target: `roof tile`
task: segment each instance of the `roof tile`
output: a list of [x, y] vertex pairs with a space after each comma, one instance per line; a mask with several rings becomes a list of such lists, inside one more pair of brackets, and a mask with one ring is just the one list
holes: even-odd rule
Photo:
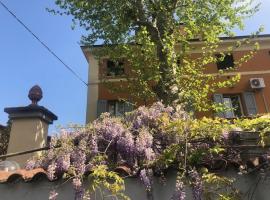
[[[44, 169], [40, 168], [30, 170], [22, 169], [11, 172], [5, 171], [1, 171], [0, 169], [0, 184], [3, 183], [14, 182], [20, 179], [24, 181], [25, 182], [35, 181], [37, 179], [41, 177], [45, 177], [48, 181], [53, 181], [58, 179], [51, 180], [50, 179], [48, 176], [48, 175]], [[128, 167], [124, 165], [120, 165], [122, 166], [118, 166], [114, 171], [118, 173], [119, 175], [124, 177], [127, 176], [131, 176], [131, 169]], [[60, 177], [57, 178], [59, 179]]]
[[27, 182], [31, 181], [37, 178], [37, 177], [44, 176], [49, 180], [49, 179], [46, 172], [41, 168], [36, 168], [38, 169], [28, 170], [23, 169], [12, 172], [2, 171], [0, 171], [0, 183], [12, 182], [16, 180], [21, 179]]

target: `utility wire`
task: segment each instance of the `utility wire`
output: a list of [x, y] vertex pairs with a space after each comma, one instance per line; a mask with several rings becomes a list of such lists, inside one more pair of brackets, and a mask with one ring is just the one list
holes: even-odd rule
[[55, 52], [48, 47], [36, 34], [32, 32], [30, 28], [25, 25], [8, 7], [0, 0], [0, 3], [4, 9], [12, 15], [17, 21], [19, 23], [33, 36], [36, 40], [52, 54], [57, 60], [61, 62], [64, 66], [68, 70], [80, 81], [87, 87], [88, 85], [75, 71], [58, 56], [57, 56]]

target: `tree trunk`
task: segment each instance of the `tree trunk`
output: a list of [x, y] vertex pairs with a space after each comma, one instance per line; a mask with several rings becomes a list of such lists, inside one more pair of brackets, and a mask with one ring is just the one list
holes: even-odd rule
[[169, 35], [174, 33], [170, 31], [170, 21], [169, 17], [166, 17], [166, 13], [160, 13], [158, 14], [157, 21], [157, 25], [156, 27], [158, 31], [158, 40], [154, 40], [157, 38], [152, 38], [157, 45], [157, 56], [160, 62], [159, 70], [160, 74], [160, 79], [153, 89], [157, 96], [159, 100], [162, 100], [164, 104], [168, 105], [173, 103], [173, 102], [176, 98], [175, 94], [172, 94], [171, 89], [171, 87], [174, 83], [172, 71], [172, 65], [171, 67], [168, 61], [169, 55], [168, 49], [167, 51], [164, 47], [164, 46], [163, 42], [167, 40], [166, 38], [170, 37], [171, 36]]
[[160, 100], [164, 102], [163, 103], [167, 105], [172, 104], [172, 103], [175, 99], [176, 98], [174, 94], [173, 95], [171, 91], [171, 87], [173, 84], [174, 80], [172, 79], [171, 72], [171, 67], [168, 62], [167, 60], [168, 58], [167, 52], [164, 51], [162, 45], [158, 45], [157, 48], [157, 56], [160, 61], [159, 71], [160, 73], [160, 77], [161, 77], [157, 84], [155, 85], [153, 89], [157, 96], [159, 101]]

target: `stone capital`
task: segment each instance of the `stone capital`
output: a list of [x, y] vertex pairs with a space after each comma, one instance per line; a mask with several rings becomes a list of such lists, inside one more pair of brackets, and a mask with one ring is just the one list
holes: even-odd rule
[[40, 119], [44, 121], [49, 124], [52, 124], [54, 120], [57, 120], [58, 118], [56, 115], [44, 107], [42, 106], [36, 105], [32, 105], [31, 103], [31, 105], [23, 107], [13, 107], [5, 108], [4, 111], [9, 114], [9, 119], [13, 120], [16, 119], [21, 119], [36, 118]]

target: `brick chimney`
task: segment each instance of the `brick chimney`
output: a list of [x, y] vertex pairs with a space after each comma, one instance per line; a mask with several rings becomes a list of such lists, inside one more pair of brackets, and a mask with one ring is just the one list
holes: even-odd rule
[[[54, 120], [57, 120], [57, 116], [53, 113], [44, 107], [37, 104], [42, 98], [42, 92], [41, 88], [37, 85], [36, 85], [30, 89], [28, 97], [33, 102], [29, 105], [24, 107], [15, 107], [5, 108], [4, 111], [9, 114], [9, 118], [12, 123], [11, 127], [9, 143], [7, 153], [8, 154], [26, 151], [44, 147], [47, 145], [47, 141], [48, 131], [49, 124], [52, 124]], [[41, 153], [42, 152], [38, 152], [6, 158], [9, 160], [16, 161], [22, 169], [25, 165], [27, 160], [33, 156]]]

